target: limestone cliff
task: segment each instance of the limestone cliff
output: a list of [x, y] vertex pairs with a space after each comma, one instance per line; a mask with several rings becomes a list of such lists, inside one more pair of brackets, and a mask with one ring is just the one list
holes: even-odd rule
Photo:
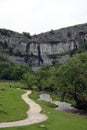
[[[10, 61], [12, 61], [17, 63], [21, 63], [28, 62], [32, 65], [38, 65], [46, 63], [51, 63], [55, 61], [64, 61], [68, 59], [69, 57], [69, 55], [64, 55], [73, 50], [77, 50], [85, 46], [86, 45], [87, 37], [87, 24], [81, 24], [79, 25], [72, 26], [70, 27], [64, 28], [57, 30], [52, 30], [48, 32], [39, 34], [38, 35], [34, 35], [29, 38], [28, 38], [22, 34], [8, 30], [2, 29], [0, 29], [0, 48], [4, 48], [2, 49], [0, 49], [0, 54], [1, 56], [3, 51], [3, 56], [6, 57], [7, 55], [7, 59]], [[62, 56], [60, 55], [63, 54]]]
[[22, 34], [12, 31], [4, 29], [0, 29], [0, 56], [3, 57], [4, 57], [9, 61], [16, 63], [24, 63], [24, 58], [21, 57], [25, 54], [26, 54], [26, 46], [29, 41], [29, 39]]
[[[39, 34], [40, 35], [34, 35], [30, 41], [27, 45], [27, 54], [31, 55], [32, 54], [36, 56], [40, 57], [41, 61], [42, 59], [43, 63], [50, 63], [55, 60], [54, 59], [53, 55], [58, 55], [58, 57], [56, 57], [56, 60], [60, 61], [64, 61], [65, 60], [69, 57], [68, 55], [60, 57], [59, 56], [58, 54], [63, 54], [64, 52], [64, 54], [72, 50], [78, 50], [80, 48], [84, 47], [85, 44], [87, 39], [87, 24], [79, 24], [81, 25], [77, 25], [70, 27], [64, 28], [57, 30], [52, 30], [48, 32]], [[38, 54], [38, 45], [40, 49], [40, 56]], [[36, 60], [32, 60], [33, 62]]]

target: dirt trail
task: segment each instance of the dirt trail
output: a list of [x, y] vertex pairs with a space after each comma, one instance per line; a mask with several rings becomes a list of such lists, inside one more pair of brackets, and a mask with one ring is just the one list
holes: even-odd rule
[[31, 94], [31, 91], [27, 91], [26, 93], [22, 95], [22, 99], [29, 105], [29, 110], [27, 112], [27, 118], [23, 120], [18, 121], [8, 122], [0, 123], [0, 128], [10, 127], [19, 126], [23, 126], [37, 123], [47, 120], [47, 116], [43, 114], [40, 114], [40, 113], [42, 109], [41, 109], [40, 105], [39, 105], [29, 98], [28, 95]]

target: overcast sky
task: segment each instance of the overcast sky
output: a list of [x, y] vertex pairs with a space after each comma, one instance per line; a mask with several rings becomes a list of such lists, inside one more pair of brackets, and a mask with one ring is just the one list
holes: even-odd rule
[[0, 28], [4, 28], [13, 30], [19, 32], [30, 32], [30, 34], [37, 34], [39, 33], [48, 31], [52, 29], [58, 29], [64, 27], [87, 22], [87, 0], [0, 0]]

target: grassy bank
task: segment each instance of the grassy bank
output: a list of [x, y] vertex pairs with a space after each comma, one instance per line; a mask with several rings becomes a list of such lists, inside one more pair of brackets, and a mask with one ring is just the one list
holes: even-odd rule
[[[11, 85], [11, 84], [15, 86], [18, 86], [18, 88], [21, 84], [18, 82], [0, 82], [0, 122], [13, 121], [23, 119], [27, 117], [26, 110], [27, 112], [28, 108], [27, 104], [25, 104], [25, 102], [21, 99], [21, 95], [24, 93], [26, 93], [22, 90], [18, 90], [14, 88], [10, 88], [9, 85]], [[4, 89], [4, 90], [1, 89], [5, 88]]]
[[14, 87], [15, 88], [26, 88], [26, 85], [21, 82], [15, 81], [16, 82], [12, 81], [0, 81], [0, 89], [3, 88], [7, 88], [5, 89], [10, 88], [10, 86]]
[[[46, 114], [48, 116], [48, 120], [44, 122], [28, 126], [19, 127], [7, 128], [3, 128], [3, 129], [1, 128], [0, 130], [86, 130], [87, 128], [87, 117], [83, 116], [77, 115], [74, 114], [61, 111], [54, 110], [54, 109], [52, 106], [51, 108], [49, 104], [48, 106], [48, 103], [44, 101], [37, 100], [38, 98], [38, 94], [37, 92], [33, 92], [30, 96], [30, 98], [31, 98], [41, 105], [43, 109], [42, 113]], [[44, 127], [42, 128], [39, 126], [44, 125]]]

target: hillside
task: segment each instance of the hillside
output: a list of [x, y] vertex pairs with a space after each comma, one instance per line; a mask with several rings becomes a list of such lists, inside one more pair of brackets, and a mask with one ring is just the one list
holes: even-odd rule
[[80, 36], [78, 35], [87, 34], [87, 24], [81, 24], [73, 26], [72, 26], [64, 28], [63, 28], [56, 30], [50, 30], [49, 32], [43, 33], [36, 35], [33, 36], [34, 39], [36, 40], [36, 39], [41, 41], [39, 42], [52, 43], [57, 43], [63, 41], [61, 42], [65, 42], [71, 39], [72, 40], [76, 39], [78, 37]]
[[[17, 62], [17, 58], [18, 59], [20, 63], [21, 59], [20, 57], [26, 53], [26, 45], [28, 42], [28, 38], [26, 37], [22, 34], [9, 30], [4, 29], [0, 29], [0, 56], [3, 57], [9, 61], [16, 62]], [[1, 58], [2, 60], [4, 59], [2, 58]]]
[[69, 56], [73, 56], [73, 54], [78, 53], [85, 52], [87, 48], [87, 24], [81, 24], [79, 25], [72, 26], [70, 27], [64, 28], [57, 30], [52, 30], [48, 32], [39, 34], [38, 35], [34, 35], [30, 37], [25, 36], [27, 35], [22, 34], [12, 31], [4, 29], [0, 29], [0, 53], [1, 57], [5, 57], [8, 61], [10, 61], [18, 63], [22, 63], [27, 62], [31, 64], [32, 65], [38, 65], [55, 62], [57, 61], [63, 62], [69, 58]]

